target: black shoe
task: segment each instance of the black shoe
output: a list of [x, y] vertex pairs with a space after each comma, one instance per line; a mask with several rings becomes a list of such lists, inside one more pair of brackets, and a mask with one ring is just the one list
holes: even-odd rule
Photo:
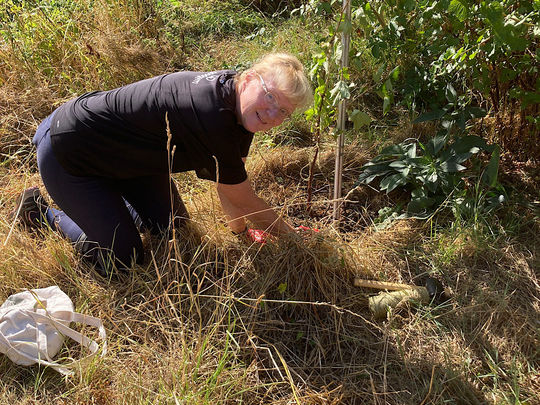
[[30, 228], [42, 228], [47, 225], [46, 216], [46, 212], [48, 205], [41, 194], [38, 187], [32, 187], [23, 191], [17, 199], [15, 210], [11, 214], [12, 221], [16, 216], [23, 226]]

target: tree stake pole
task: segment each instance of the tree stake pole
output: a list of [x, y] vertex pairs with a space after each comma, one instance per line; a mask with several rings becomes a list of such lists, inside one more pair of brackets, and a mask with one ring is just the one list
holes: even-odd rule
[[[338, 118], [337, 122], [338, 132], [338, 137], [336, 153], [334, 186], [333, 209], [333, 220], [335, 225], [338, 225], [341, 217], [341, 204], [342, 182], [343, 160], [343, 154], [345, 135], [345, 126], [347, 117], [346, 112], [346, 100], [341, 100], [338, 107]], [[348, 67], [349, 63], [350, 33], [348, 29], [344, 29], [342, 33], [342, 47], [341, 68], [341, 72]], [[343, 0], [344, 21], [349, 24], [351, 19], [351, 5], [350, 0]]]

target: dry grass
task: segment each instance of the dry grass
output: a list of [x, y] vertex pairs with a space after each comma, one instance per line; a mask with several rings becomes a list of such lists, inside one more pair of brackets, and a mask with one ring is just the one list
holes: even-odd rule
[[[80, 370], [75, 377], [65, 379], [49, 369], [16, 366], [0, 355], [0, 403], [25, 404], [394, 404], [538, 404], [540, 283], [538, 279], [540, 222], [532, 210], [520, 207], [480, 223], [401, 221], [380, 232], [371, 227], [378, 210], [392, 200], [366, 187], [349, 194], [342, 226], [336, 230], [331, 223], [331, 188], [334, 164], [332, 146], [324, 144], [314, 168], [312, 210], [306, 211], [307, 181], [314, 150], [310, 147], [253, 148], [248, 167], [255, 189], [292, 223], [321, 228], [321, 233], [305, 239], [291, 238], [262, 246], [239, 240], [227, 230], [212, 184], [185, 173], [175, 177], [194, 220], [171, 240], [145, 236], [148, 261], [108, 280], [77, 257], [71, 245], [55, 233], [27, 234], [7, 219], [18, 193], [30, 185], [41, 185], [30, 140], [37, 125], [60, 102], [81, 91], [107, 88], [185, 66], [198, 70], [229, 67], [239, 60], [249, 60], [270, 49], [264, 38], [248, 43], [230, 40], [221, 30], [242, 31], [242, 22], [229, 28], [225, 12], [186, 22], [188, 13], [203, 8], [223, 10], [229, 5], [212, 0], [201, 4], [186, 0], [183, 13], [169, 21], [180, 34], [195, 29], [197, 42], [178, 34], [175, 48], [160, 35], [165, 26], [149, 2], [131, 1], [94, 2], [99, 13], [82, 13], [92, 2], [82, 1], [69, 20], [50, 14], [53, 24], [41, 13], [15, 15], [21, 22], [33, 20], [37, 31], [33, 42], [0, 42], [0, 261], [0, 302], [21, 289], [59, 285], [73, 300], [78, 311], [100, 317], [107, 326], [109, 353]], [[373, 322], [365, 301], [372, 291], [352, 287], [352, 278], [357, 275], [396, 282], [419, 283], [429, 274], [437, 277], [453, 290], [453, 300], [439, 307], [403, 308], [383, 322]], [[344, 190], [353, 188], [360, 166], [374, 155], [377, 144], [359, 141], [345, 151]], [[276, 32], [276, 43], [308, 55], [310, 33], [292, 21], [285, 31]], [[526, 182], [529, 195], [538, 195], [535, 177], [527, 178], [515, 169], [512, 183]], [[430, 129], [402, 126], [395, 139]], [[61, 354], [78, 358], [81, 352], [68, 341]], [[302, 40], [290, 41], [297, 34]]]
[[[187, 199], [194, 222], [172, 240], [144, 239], [152, 257], [143, 265], [110, 280], [104, 279], [77, 258], [70, 245], [55, 234], [30, 235], [15, 228], [0, 254], [0, 301], [18, 290], [57, 284], [72, 297], [79, 311], [101, 317], [107, 326], [110, 350], [106, 356], [80, 372], [75, 379], [63, 379], [51, 370], [13, 366], [4, 356], [0, 357], [0, 402], [35, 403], [249, 403], [300, 404], [363, 403], [499, 403], [517, 399], [532, 404], [537, 385], [539, 289], [537, 223], [522, 240], [499, 239], [488, 242], [468, 229], [431, 235], [423, 222], [403, 221], [380, 233], [370, 228], [347, 233], [347, 241], [330, 226], [323, 226], [320, 234], [301, 241], [293, 238], [262, 246], [245, 244], [227, 231], [212, 187], [205, 184]], [[352, 288], [351, 278], [356, 275], [405, 282], [421, 280], [426, 274], [436, 275], [454, 290], [452, 302], [440, 308], [405, 309], [379, 324], [372, 321], [366, 305], [367, 290]], [[250, 165], [255, 184], [264, 189], [278, 177], [300, 174], [311, 156], [305, 149], [286, 149], [255, 154]], [[37, 183], [39, 178], [5, 171], [2, 180], [2, 218], [13, 208], [13, 199], [24, 183]], [[285, 185], [274, 193], [284, 200], [283, 212], [292, 212], [289, 206], [304, 207], [302, 181], [296, 179], [297, 188]], [[316, 175], [324, 180], [331, 172], [323, 155]], [[326, 219], [308, 220], [306, 216], [295, 220], [317, 227]], [[365, 158], [357, 147], [346, 152], [352, 160]], [[11, 224], [3, 220], [0, 225], [3, 244]], [[63, 353], [76, 355], [76, 348], [69, 343]], [[325, 193], [320, 193], [318, 205], [327, 205]]]

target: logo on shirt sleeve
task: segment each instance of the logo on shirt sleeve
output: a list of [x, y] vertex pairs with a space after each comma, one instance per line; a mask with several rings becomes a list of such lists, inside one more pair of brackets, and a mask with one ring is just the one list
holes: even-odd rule
[[204, 79], [209, 82], [215, 81], [219, 77], [219, 73], [217, 72], [209, 72], [202, 74], [195, 77], [195, 78], [192, 82], [192, 84], [199, 84], [200, 81]]

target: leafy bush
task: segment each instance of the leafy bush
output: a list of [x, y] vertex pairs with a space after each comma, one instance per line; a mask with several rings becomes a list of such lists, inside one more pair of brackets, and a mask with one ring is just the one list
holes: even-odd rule
[[[515, 115], [517, 110], [510, 111], [509, 105], [517, 102], [522, 113], [522, 121], [519, 136], [529, 126], [530, 132], [537, 132], [539, 128], [532, 120], [536, 106], [540, 101], [537, 90], [539, 55], [536, 51], [540, 16], [540, 2], [516, 0], [486, 1], [456, 0], [435, 1], [431, 0], [417, 1], [387, 1], [376, 8], [374, 2], [366, 2], [356, 10], [356, 17], [361, 29], [366, 37], [373, 55], [384, 70], [397, 69], [401, 72], [398, 79], [383, 75], [381, 90], [387, 112], [395, 99], [417, 112], [428, 112], [419, 117], [419, 121], [451, 118], [464, 130], [466, 120], [483, 115], [475, 105], [481, 104], [491, 110], [501, 125], [501, 121], [505, 113]], [[527, 116], [531, 116], [530, 125], [525, 122]]]
[[[488, 145], [482, 138], [470, 135], [458, 138], [449, 143], [450, 134], [446, 133], [432, 138], [424, 144], [415, 140], [409, 140], [383, 149], [380, 154], [363, 167], [357, 183], [368, 184], [380, 177], [379, 189], [388, 193], [400, 187], [410, 191], [410, 199], [401, 217], [410, 217], [425, 218], [433, 214], [446, 201], [454, 208], [454, 214], [470, 216], [474, 214], [476, 209], [490, 211], [504, 201], [504, 191], [497, 183], [499, 159], [499, 147], [495, 145]], [[483, 166], [479, 159], [471, 159], [482, 151], [491, 153], [491, 157], [487, 165]], [[479, 199], [479, 192], [483, 192], [486, 198]], [[483, 207], [477, 206], [482, 199]], [[475, 187], [469, 188], [472, 183]]]
[[[351, 19], [346, 18], [341, 7], [341, 0], [324, 1], [312, 0], [295, 11], [303, 15], [317, 15], [323, 17], [315, 31], [319, 37], [320, 53], [314, 56], [312, 73], [317, 85], [314, 111], [321, 111], [322, 118], [335, 119], [335, 107], [340, 99], [349, 99], [349, 118], [357, 129], [369, 124], [376, 111], [364, 112], [358, 102], [380, 97], [382, 117], [391, 112], [395, 106], [406, 107], [417, 122], [437, 120], [447, 128], [451, 122], [464, 131], [468, 120], [488, 114], [495, 119], [494, 136], [502, 147], [519, 153], [520, 157], [538, 159], [538, 145], [535, 139], [539, 132], [538, 108], [540, 101], [538, 90], [540, 79], [538, 72], [540, 57], [538, 46], [540, 14], [540, 0], [518, 0], [481, 1], [469, 0], [425, 0], [353, 1]], [[350, 66], [345, 70], [339, 68], [339, 59], [342, 52], [340, 32], [351, 35]], [[508, 135], [502, 130], [506, 125], [509, 131]]]

